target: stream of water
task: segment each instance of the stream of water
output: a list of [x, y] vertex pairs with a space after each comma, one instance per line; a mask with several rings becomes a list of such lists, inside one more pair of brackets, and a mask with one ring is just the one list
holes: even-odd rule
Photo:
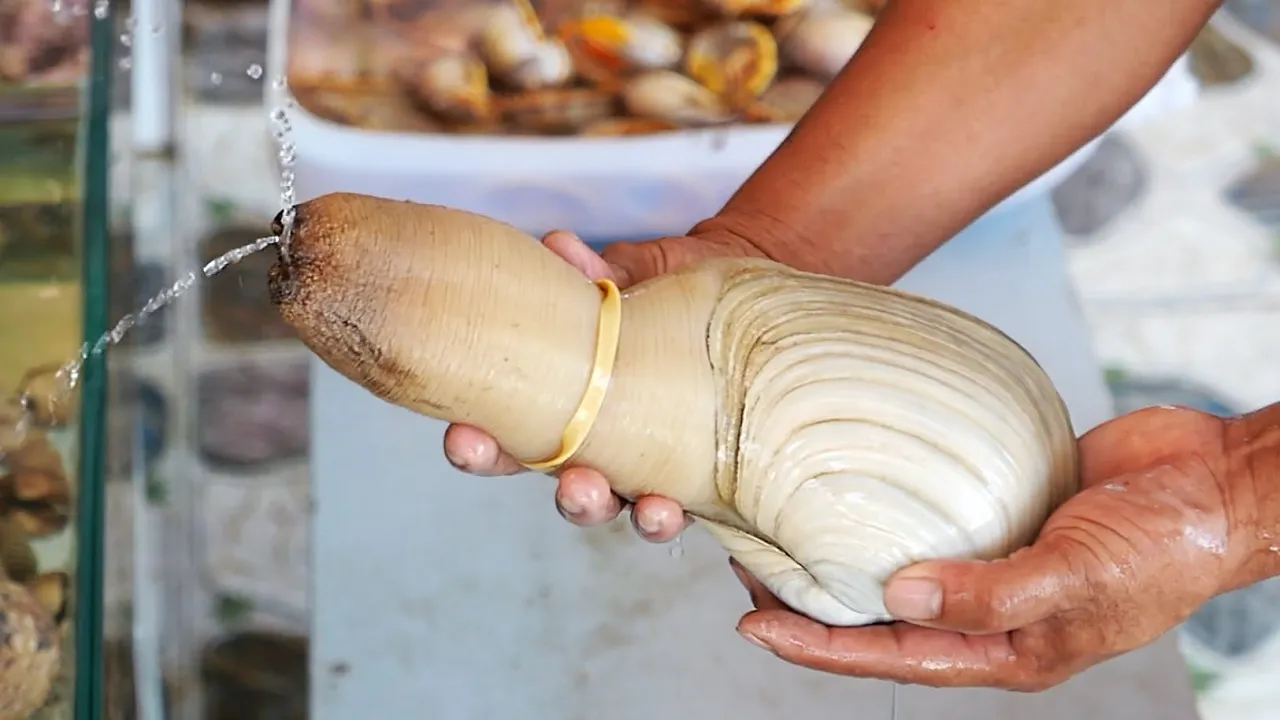
[[[280, 242], [280, 237], [270, 236], [231, 250], [205, 264], [199, 272], [190, 272], [169, 287], [150, 299], [137, 311], [126, 315], [94, 342], [82, 345], [78, 355], [63, 366], [56, 374], [61, 386], [48, 401], [54, 403], [66, 401], [79, 385], [84, 364], [90, 357], [100, 354], [111, 346], [119, 344], [131, 329], [146, 322], [149, 317], [176, 300], [192, 288], [201, 277], [211, 277], [245, 258]], [[30, 419], [25, 417], [20, 419], [14, 429], [17, 435], [22, 435]], [[29, 411], [35, 404], [25, 396], [19, 400]]]
[[[203, 277], [210, 277], [251, 255], [277, 243], [285, 259], [293, 229], [295, 212], [294, 167], [296, 160], [296, 147], [291, 139], [292, 127], [288, 115], [294, 104], [287, 90], [287, 80], [282, 74], [271, 83], [282, 103], [269, 111], [268, 119], [277, 148], [277, 158], [280, 169], [280, 204], [283, 229], [279, 237], [265, 237], [221, 255], [204, 265], [199, 272], [190, 272], [148, 301], [137, 311], [126, 315], [93, 343], [85, 343], [76, 356], [65, 364], [56, 374], [61, 386], [50, 402], [66, 401], [79, 385], [85, 362], [90, 358], [121, 342], [132, 328], [146, 322], [148, 318], [183, 295]], [[124, 20], [125, 31], [119, 38], [121, 47], [132, 48], [136, 19], [132, 15]], [[109, 20], [111, 13], [111, 0], [93, 0], [93, 16], [100, 21]], [[261, 65], [254, 63], [245, 71], [254, 80], [262, 78], [264, 71]], [[52, 7], [55, 17], [63, 17], [66, 13], [64, 0], [54, 0]], [[19, 420], [14, 430], [20, 435], [27, 425], [28, 417]], [[130, 58], [120, 59], [120, 69], [131, 69]], [[20, 402], [30, 411], [33, 405], [30, 398], [23, 397]], [[153, 33], [162, 32], [162, 24], [151, 27]]]

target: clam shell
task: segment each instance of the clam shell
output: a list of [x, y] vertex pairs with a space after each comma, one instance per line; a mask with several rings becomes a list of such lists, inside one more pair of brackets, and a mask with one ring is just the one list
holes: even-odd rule
[[717, 431], [717, 489], [743, 520], [741, 528], [709, 521], [703, 525], [783, 602], [825, 624], [849, 626], [891, 620], [883, 605], [883, 583], [896, 571], [923, 560], [956, 557], [994, 560], [1031, 541], [1050, 512], [1077, 490], [1075, 439], [1065, 405], [1033, 358], [1000, 331], [957, 310], [921, 298], [843, 280], [775, 268], [740, 272], [729, 280], [711, 318], [709, 335], [713, 370], [723, 393]]
[[71, 392], [66, 379], [58, 374], [62, 367], [58, 364], [50, 364], [30, 369], [24, 376], [17, 390], [18, 394], [30, 410], [31, 415], [37, 425], [48, 427], [60, 427], [67, 424], [77, 409], [78, 393]]
[[834, 78], [856, 52], [874, 25], [874, 18], [864, 13], [852, 10], [817, 10], [784, 19], [776, 30], [782, 56], [791, 65], [825, 80]]
[[729, 122], [734, 117], [728, 106], [722, 98], [694, 80], [683, 75], [670, 71], [654, 71], [640, 75], [628, 81], [623, 94], [623, 100], [628, 111], [635, 117], [694, 127], [713, 125]]

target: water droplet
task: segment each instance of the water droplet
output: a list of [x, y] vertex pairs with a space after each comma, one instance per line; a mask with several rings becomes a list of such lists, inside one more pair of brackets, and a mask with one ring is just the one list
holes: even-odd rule
[[210, 82], [214, 85], [220, 85], [223, 81], [223, 77], [221, 73], [215, 72], [210, 73]]
[[163, 31], [164, 27], [162, 23], [158, 22], [152, 24], [150, 28], [150, 32], [154, 35], [159, 35]]
[[283, 76], [279, 76], [274, 79], [272, 84], [274, 89], [278, 90], [282, 90], [286, 89], [287, 85], [287, 79]]
[[126, 47], [130, 47], [132, 43], [132, 36], [127, 33], [120, 35], [120, 43]]
[[137, 19], [135, 15], [131, 14], [125, 19], [125, 27], [130, 33], [136, 29], [137, 23]]
[[118, 65], [121, 70], [127, 71], [131, 69], [132, 65], [131, 58], [127, 57], [123, 57], [118, 61]]
[[684, 554], [684, 550], [682, 541], [682, 537], [678, 536], [671, 544], [669, 550], [669, 555], [674, 558], [682, 558]]
[[110, 4], [109, 0], [95, 0], [93, 12], [95, 18], [102, 20], [106, 19], [110, 13]]
[[250, 65], [246, 71], [249, 77], [256, 80], [261, 78], [263, 74], [263, 69], [261, 65], [255, 63]]

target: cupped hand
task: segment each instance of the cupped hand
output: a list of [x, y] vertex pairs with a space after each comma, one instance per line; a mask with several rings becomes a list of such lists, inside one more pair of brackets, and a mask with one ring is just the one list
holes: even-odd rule
[[[744, 253], [733, 239], [716, 235], [668, 238], [640, 243], [620, 243], [607, 248], [602, 257], [571, 233], [556, 230], [543, 238], [544, 245], [593, 280], [609, 278], [623, 288], [664, 273], [699, 259]], [[600, 473], [585, 467], [570, 467], [559, 473], [555, 504], [562, 516], [578, 526], [594, 526], [613, 520], [629, 504], [612, 492], [607, 481]], [[445, 454], [455, 467], [473, 474], [491, 476], [516, 474], [525, 470], [515, 459], [500, 449], [496, 441], [481, 429], [454, 424], [448, 428], [445, 437]], [[653, 542], [667, 542], [678, 536], [689, 523], [678, 503], [656, 496], [636, 498], [631, 511], [632, 522], [639, 536]]]
[[839, 674], [937, 686], [980, 686], [1032, 691], [1047, 689], [1096, 664], [1155, 641], [1213, 597], [1227, 590], [1251, 549], [1247, 529], [1235, 527], [1224, 442], [1228, 421], [1187, 409], [1155, 408], [1130, 414], [1098, 427], [1079, 440], [1083, 489], [1051, 515], [1034, 544], [1002, 560], [990, 562], [926, 562], [901, 570], [886, 584], [885, 601], [889, 612], [903, 622], [859, 628], [828, 628], [788, 610], [739, 566], [733, 567], [758, 608], [741, 619], [737, 629], [746, 638], [796, 665]]

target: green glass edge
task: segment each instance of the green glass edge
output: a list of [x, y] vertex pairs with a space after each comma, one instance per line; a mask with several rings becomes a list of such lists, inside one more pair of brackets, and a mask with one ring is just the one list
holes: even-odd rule
[[[105, 497], [104, 486], [107, 381], [105, 352], [87, 358], [82, 374], [79, 469], [81, 491], [78, 499], [75, 636], [75, 720], [100, 720], [104, 714], [103, 611]], [[83, 331], [85, 343], [93, 343], [108, 330], [109, 250], [109, 180], [110, 162], [109, 131], [114, 13], [114, 2], [108, 17], [101, 19], [90, 16], [91, 57], [89, 82], [82, 106], [82, 143], [83, 191], [81, 227], [82, 239], [82, 276], [84, 303]]]

